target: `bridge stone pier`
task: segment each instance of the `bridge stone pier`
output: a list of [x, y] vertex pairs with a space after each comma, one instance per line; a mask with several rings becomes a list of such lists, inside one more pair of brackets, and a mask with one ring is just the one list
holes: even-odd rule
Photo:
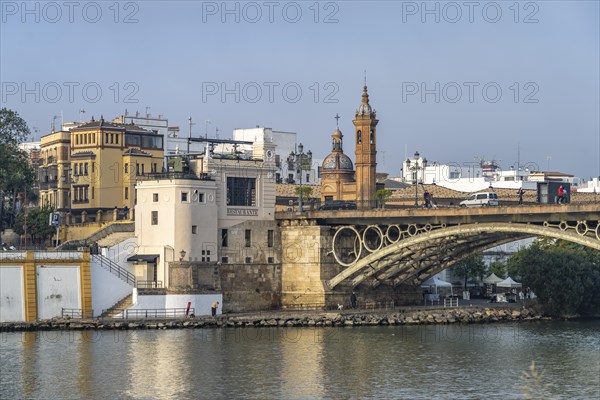
[[281, 227], [282, 241], [282, 304], [283, 308], [335, 306], [349, 303], [351, 291], [357, 291], [359, 300], [400, 304], [412, 304], [421, 302], [421, 283], [464, 257], [498, 245], [529, 237], [546, 237], [565, 240], [600, 250], [600, 204], [578, 204], [574, 205], [543, 205], [462, 209], [456, 208], [434, 209], [357, 210], [305, 212], [301, 217], [291, 213], [280, 213], [276, 215]]

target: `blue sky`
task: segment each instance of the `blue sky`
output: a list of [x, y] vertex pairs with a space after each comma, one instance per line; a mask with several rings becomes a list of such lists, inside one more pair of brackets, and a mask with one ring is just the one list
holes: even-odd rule
[[41, 135], [49, 132], [53, 116], [63, 113], [65, 120], [79, 120], [79, 109], [86, 109], [85, 118], [113, 118], [126, 110], [162, 114], [187, 133], [187, 118], [192, 115], [195, 135], [204, 134], [207, 118], [210, 137], [218, 126], [221, 137], [229, 137], [233, 128], [260, 125], [299, 133], [299, 140], [319, 158], [330, 151], [330, 135], [335, 128], [335, 114], [339, 113], [347, 153], [353, 157], [353, 115], [360, 102], [365, 69], [372, 106], [378, 111], [378, 170], [398, 176], [402, 159], [417, 150], [431, 161], [469, 163], [477, 156], [499, 160], [504, 169], [516, 164], [519, 146], [522, 165], [569, 172], [585, 178], [600, 175], [600, 13], [598, 1], [478, 2], [408, 2], [404, 1], [278, 2], [202, 2], [198, 1], [76, 2], [70, 7], [61, 2], [27, 2], [1, 1], [0, 55], [1, 105], [17, 110]]

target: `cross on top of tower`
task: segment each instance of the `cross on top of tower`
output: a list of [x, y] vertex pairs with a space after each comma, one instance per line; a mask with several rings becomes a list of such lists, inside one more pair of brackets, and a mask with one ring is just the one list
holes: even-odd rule
[[336, 127], [340, 128], [339, 127], [339, 121], [340, 117], [338, 113], [337, 112], [335, 117], [334, 117], [336, 120]]

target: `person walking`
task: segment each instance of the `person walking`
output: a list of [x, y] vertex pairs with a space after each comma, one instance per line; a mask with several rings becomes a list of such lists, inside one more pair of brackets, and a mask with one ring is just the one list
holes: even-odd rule
[[429, 190], [425, 190], [423, 196], [424, 194], [424, 198], [425, 208], [429, 208], [431, 207], [430, 200], [430, 195], [428, 191]]
[[557, 192], [558, 196], [558, 204], [562, 204], [563, 203], [564, 191], [563, 187], [564, 186], [560, 185]]
[[524, 190], [521, 188], [520, 187], [517, 193], [519, 200], [518, 204], [521, 205], [523, 205]]
[[354, 309], [356, 309], [357, 303], [357, 297], [355, 291], [353, 291], [350, 298], [351, 302], [351, 307]]
[[220, 302], [216, 301], [211, 304], [211, 313], [213, 317], [215, 317], [217, 313], [218, 305], [219, 307], [219, 303]]

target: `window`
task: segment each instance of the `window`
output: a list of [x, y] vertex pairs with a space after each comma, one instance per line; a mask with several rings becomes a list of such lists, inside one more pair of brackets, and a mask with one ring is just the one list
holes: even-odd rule
[[240, 206], [256, 206], [256, 178], [227, 177], [227, 205]]
[[145, 171], [144, 172], [145, 166], [145, 164], [141, 164], [141, 174], [144, 175]]
[[88, 175], [88, 163], [85, 163], [84, 166], [84, 175]]
[[181, 201], [183, 202], [187, 202], [188, 200], [188, 193], [186, 192], [181, 192]]
[[74, 166], [74, 175], [78, 175], [78, 164], [75, 163]]
[[224, 247], [228, 247], [228, 230], [226, 229], [221, 229], [221, 246]]
[[250, 229], [246, 229], [245, 232], [245, 247], [251, 247], [251, 231]]
[[128, 163], [125, 163], [124, 166], [124, 172], [127, 173], [128, 173], [129, 167]]
[[152, 173], [156, 173], [157, 171], [157, 165], [156, 163], [152, 163], [151, 167], [151, 171]]
[[274, 257], [268, 257], [268, 261], [266, 261], [270, 264], [273, 264], [274, 262]]
[[91, 187], [91, 198], [94, 199], [95, 195], [94, 197], [95, 193], [95, 188], [93, 187]]
[[192, 225], [192, 234], [197, 234], [197, 225]]
[[91, 172], [94, 173], [95, 169], [95, 164], [93, 161], [91, 164]]
[[151, 224], [154, 225], [158, 225], [158, 211], [152, 211], [151, 214]]
[[274, 230], [268, 230], [267, 233], [267, 244], [270, 248], [274, 247]]
[[252, 257], [245, 257], [245, 263], [248, 264], [252, 263]]
[[310, 181], [310, 175], [308, 172], [306, 175], [306, 183], [309, 183]]
[[362, 142], [362, 133], [359, 129], [359, 131], [357, 131], [357, 144], [361, 144]]
[[375, 141], [374, 130], [371, 130], [370, 135], [370, 144], [374, 144]]
[[159, 200], [159, 194], [157, 193], [153, 193], [153, 202], [158, 202]]
[[229, 261], [229, 257], [225, 256], [223, 256], [222, 258], [221, 256], [221, 261], [223, 264], [227, 264]]
[[105, 133], [105, 144], [108, 144], [109, 140], [108, 137], [109, 139], [109, 134], [107, 133]]
[[136, 163], [136, 176], [140, 174], [140, 167], [139, 163]]
[[201, 203], [205, 202], [204, 201], [204, 193], [199, 193], [198, 197], [198, 201]]
[[127, 186], [124, 190], [124, 198], [127, 199], [129, 198], [129, 189]]
[[84, 197], [85, 201], [88, 201], [88, 187], [85, 187], [84, 190]]
[[115, 136], [115, 143], [118, 144], [119, 144], [119, 136], [117, 133]]

